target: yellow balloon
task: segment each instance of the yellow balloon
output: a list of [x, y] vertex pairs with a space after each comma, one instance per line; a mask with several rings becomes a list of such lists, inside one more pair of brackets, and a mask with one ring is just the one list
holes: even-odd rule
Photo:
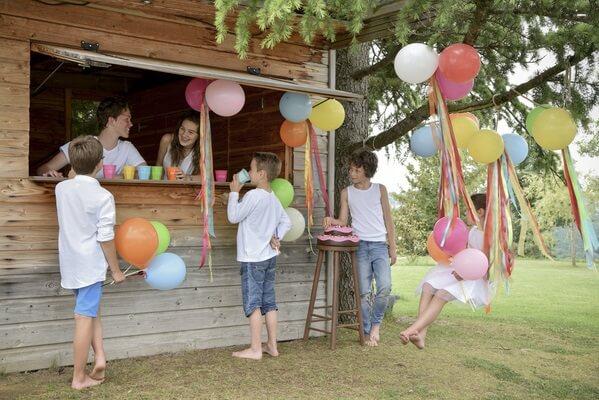
[[476, 121], [470, 115], [464, 114], [451, 114], [450, 117], [451, 122], [456, 141], [459, 148], [466, 148], [469, 142], [475, 134], [479, 131], [479, 127]]
[[331, 131], [337, 129], [343, 124], [345, 117], [345, 111], [342, 104], [338, 101], [334, 99], [328, 99], [316, 105], [312, 109], [309, 119], [314, 126], [324, 131]]
[[504, 153], [504, 144], [500, 135], [495, 131], [487, 129], [482, 129], [475, 135], [470, 140], [467, 147], [469, 153], [474, 160], [480, 163], [487, 164], [494, 162]]
[[549, 150], [559, 150], [568, 146], [574, 139], [577, 128], [569, 112], [562, 108], [555, 107], [544, 110], [537, 116], [532, 125], [532, 135], [536, 142], [543, 148]]

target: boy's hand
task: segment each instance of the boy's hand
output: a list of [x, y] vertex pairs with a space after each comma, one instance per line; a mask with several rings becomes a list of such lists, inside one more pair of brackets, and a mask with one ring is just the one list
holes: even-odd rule
[[123, 272], [119, 270], [117, 271], [111, 271], [111, 274], [114, 281], [114, 283], [118, 283], [123, 282], [126, 278]]
[[451, 274], [457, 279], [455, 280], [462, 281], [463, 279], [456, 271], [452, 271]]
[[229, 193], [223, 193], [220, 195], [220, 199], [223, 205], [226, 206], [227, 206], [228, 202]]
[[280, 241], [277, 237], [273, 235], [270, 241], [270, 246], [278, 252], [280, 251]]
[[392, 248], [390, 245], [389, 250], [390, 265], [392, 266], [396, 263], [397, 259], [397, 251], [394, 245]]
[[42, 174], [42, 176], [47, 177], [63, 177], [63, 175], [61, 172], [53, 170], [50, 170]]
[[234, 174], [233, 177], [232, 181], [230, 183], [230, 191], [233, 192], [239, 192], [240, 190], [243, 186], [244, 185], [240, 183], [238, 178], [238, 174]]

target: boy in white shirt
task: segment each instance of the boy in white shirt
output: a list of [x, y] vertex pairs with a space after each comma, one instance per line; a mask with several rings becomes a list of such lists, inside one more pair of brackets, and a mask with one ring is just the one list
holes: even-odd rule
[[[277, 329], [277, 307], [275, 299], [275, 276], [276, 258], [280, 245], [280, 240], [291, 228], [291, 222], [280, 202], [271, 189], [270, 182], [280, 174], [281, 163], [276, 154], [260, 152], [254, 154], [250, 166], [249, 177], [256, 188], [247, 192], [240, 203], [239, 192], [243, 185], [239, 180], [238, 174], [234, 175], [230, 187], [227, 212], [230, 223], [239, 223], [237, 238], [237, 259], [241, 264], [243, 309], [250, 322], [251, 344], [250, 348], [232, 354], [235, 357], [261, 360], [263, 351], [273, 356], [278, 356], [276, 333]], [[267, 344], [263, 350], [261, 340], [262, 316], [265, 315], [268, 338]]]
[[[102, 289], [102, 283], [105, 279], [108, 265], [115, 283], [122, 282], [125, 278], [119, 267], [114, 241], [115, 206], [112, 194], [103, 188], [94, 177], [102, 167], [103, 149], [99, 140], [92, 136], [83, 136], [72, 141], [69, 147], [69, 159], [76, 174], [73, 179], [66, 180], [57, 184], [55, 191], [59, 231], [59, 258], [62, 288], [73, 289], [75, 296], [75, 306], [74, 310], [75, 328], [73, 344], [74, 354], [74, 364], [72, 388], [81, 389], [102, 383], [105, 374], [106, 358], [103, 347], [102, 328], [98, 312]], [[90, 344], [94, 351], [94, 368], [88, 376], [85, 372]]]

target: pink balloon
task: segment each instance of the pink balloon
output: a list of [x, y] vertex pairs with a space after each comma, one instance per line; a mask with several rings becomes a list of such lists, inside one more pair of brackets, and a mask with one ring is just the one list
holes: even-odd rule
[[442, 51], [439, 56], [439, 70], [447, 79], [457, 83], [464, 83], [473, 80], [477, 75], [480, 69], [481, 65], [480, 57], [476, 49], [469, 45], [461, 43], [457, 43], [449, 46]]
[[435, 75], [441, 92], [446, 100], [457, 100], [461, 99], [467, 95], [472, 89], [474, 84], [474, 80], [469, 81], [464, 83], [458, 83], [448, 80], [438, 69]]
[[434, 239], [441, 249], [451, 256], [455, 255], [467, 247], [468, 235], [468, 229], [465, 223], [461, 219], [457, 218], [454, 224], [450, 227], [444, 243], [441, 245], [444, 233], [451, 220], [449, 217], [443, 217], [436, 222], [433, 231]]
[[228, 117], [236, 114], [243, 108], [245, 101], [245, 95], [242, 87], [236, 82], [225, 80], [216, 80], [209, 84], [206, 90], [206, 100], [209, 107], [212, 111], [218, 115]]
[[188, 84], [185, 91], [185, 97], [188, 104], [191, 108], [199, 112], [204, 101], [204, 97], [206, 89], [210, 82], [210, 81], [205, 79], [199, 78], [193, 78]]
[[465, 280], [476, 280], [484, 277], [488, 269], [488, 260], [486, 255], [478, 249], [469, 248], [461, 251], [453, 257], [452, 263], [450, 266], [457, 274]]

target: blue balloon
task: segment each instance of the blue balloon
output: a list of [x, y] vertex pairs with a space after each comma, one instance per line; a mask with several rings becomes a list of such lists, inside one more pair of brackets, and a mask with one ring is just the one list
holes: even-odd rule
[[[433, 138], [433, 134], [430, 125], [424, 125], [414, 130], [410, 138], [410, 149], [417, 155], [423, 157], [429, 157], [433, 156], [437, 153], [438, 149], [434, 139]], [[437, 128], [437, 135], [439, 142], [441, 139], [439, 135], [439, 131]]]
[[526, 140], [520, 135], [513, 133], [501, 135], [504, 142], [505, 149], [511, 161], [515, 165], [519, 164], [526, 159], [529, 150]]
[[306, 120], [310, 115], [312, 108], [309, 96], [307, 94], [303, 94], [291, 92], [287, 92], [280, 98], [279, 107], [280, 112], [286, 120], [297, 123]]
[[186, 274], [186, 267], [183, 260], [178, 255], [171, 253], [163, 253], [155, 257], [154, 257], [145, 271], [146, 275], [146, 282], [153, 288], [160, 290], [169, 290], [177, 287], [184, 281]]

